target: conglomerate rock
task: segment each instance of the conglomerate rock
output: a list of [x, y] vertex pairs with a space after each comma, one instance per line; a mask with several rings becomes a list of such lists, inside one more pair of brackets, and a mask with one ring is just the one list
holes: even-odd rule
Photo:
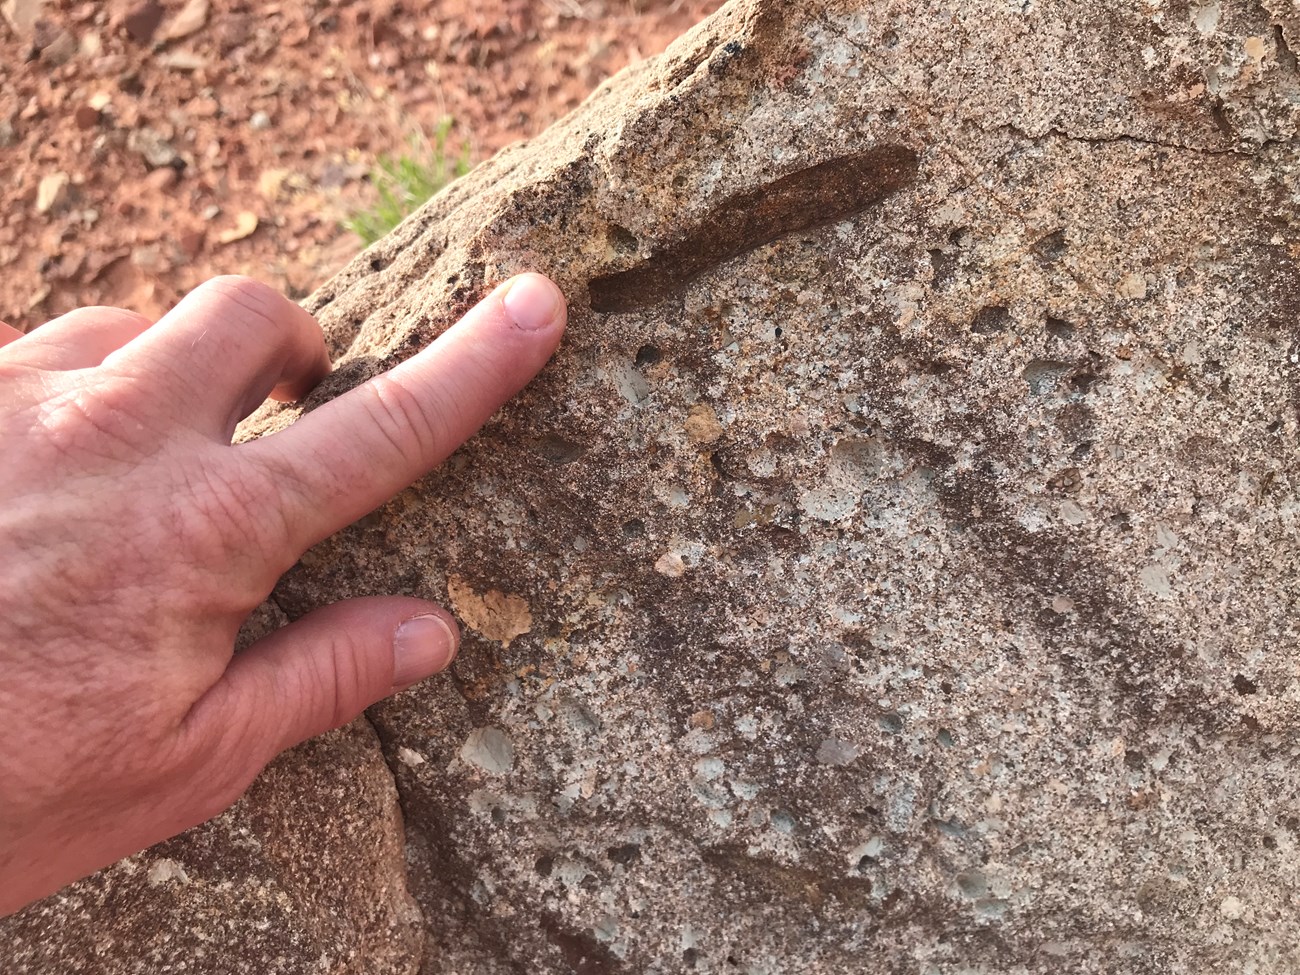
[[[736, 0], [657, 59], [619, 77], [538, 141], [509, 150], [442, 194], [310, 299], [342, 360], [319, 402], [422, 348], [494, 282], [528, 267], [552, 274], [571, 296], [571, 334], [546, 374], [443, 469], [306, 557], [274, 597], [291, 618], [340, 597], [394, 591], [448, 600], [470, 627], [454, 672], [371, 711], [405, 816], [407, 884], [424, 917], [423, 973], [1294, 972], [1300, 898], [1300, 644], [1300, 450], [1298, 152], [1300, 18], [1283, 1], [1113, 4], [1086, 0]], [[334, 871], [304, 844], [302, 869], [346, 888], [373, 879]], [[284, 760], [317, 769], [336, 760], [323, 745]], [[303, 796], [272, 788], [250, 801], [264, 810]], [[264, 413], [250, 430], [272, 433], [296, 414]], [[368, 810], [336, 807], [321, 815], [353, 823]], [[103, 971], [144, 971], [121, 953]], [[188, 971], [225, 971], [209, 957]]]

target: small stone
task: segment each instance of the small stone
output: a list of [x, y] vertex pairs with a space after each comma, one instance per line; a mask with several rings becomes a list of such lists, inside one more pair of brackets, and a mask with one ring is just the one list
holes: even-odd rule
[[210, 95], [206, 95], [196, 98], [188, 104], [187, 110], [190, 115], [196, 118], [214, 118], [220, 110], [220, 104], [216, 98]]
[[142, 187], [147, 191], [164, 192], [175, 186], [179, 180], [179, 174], [176, 169], [166, 166], [152, 171], [141, 180]]
[[290, 174], [290, 170], [282, 168], [274, 168], [263, 171], [258, 177], [258, 189], [259, 195], [269, 202], [275, 201], [279, 196], [284, 185]]
[[1072, 612], [1075, 607], [1074, 601], [1063, 595], [1056, 595], [1052, 600], [1050, 605], [1053, 612], [1063, 615]]
[[494, 589], [482, 594], [477, 593], [465, 580], [457, 576], [449, 576], [448, 581], [448, 593], [453, 608], [460, 619], [467, 625], [488, 639], [500, 642], [506, 647], [517, 637], [529, 633], [534, 625], [529, 605], [523, 598]]
[[501, 775], [509, 773], [514, 767], [514, 750], [512, 742], [499, 728], [486, 727], [473, 730], [460, 750], [459, 755], [462, 760], [490, 774]]
[[150, 0], [134, 7], [126, 16], [122, 22], [130, 38], [141, 45], [150, 43], [162, 20], [166, 10], [159, 4]]
[[209, 15], [210, 5], [209, 0], [187, 0], [183, 7], [168, 19], [159, 34], [159, 41], [166, 42], [181, 39], [199, 31], [206, 23]]
[[685, 574], [687, 567], [681, 555], [676, 552], [668, 552], [661, 556], [656, 562], [654, 567], [656, 572], [669, 578], [679, 578]]
[[1148, 292], [1146, 277], [1140, 273], [1134, 272], [1125, 275], [1119, 282], [1117, 292], [1120, 297], [1136, 300], [1146, 299]]
[[859, 758], [863, 752], [859, 746], [853, 743], [836, 738], [827, 738], [821, 742], [816, 752], [816, 760], [822, 764], [836, 766], [847, 766]]
[[791, 813], [783, 809], [776, 809], [771, 812], [769, 819], [771, 827], [777, 832], [788, 835], [794, 832], [798, 824], [797, 821]]
[[65, 64], [69, 61], [78, 53], [79, 47], [78, 40], [68, 31], [60, 30], [48, 44], [42, 47], [40, 57], [42, 63], [50, 66], [57, 67]]
[[1242, 918], [1246, 912], [1246, 907], [1242, 900], [1236, 896], [1230, 895], [1222, 900], [1219, 907], [1221, 915], [1230, 920], [1236, 920]]
[[691, 715], [688, 722], [690, 727], [695, 729], [708, 731], [713, 729], [717, 723], [714, 714], [708, 710], [700, 710]]
[[272, 124], [270, 116], [265, 111], [258, 111], [251, 116], [249, 124], [254, 131], [263, 131], [270, 128]]
[[177, 238], [177, 245], [186, 258], [192, 260], [201, 252], [206, 236], [204, 228], [198, 227], [182, 231]]
[[150, 166], [156, 168], [172, 166], [179, 158], [175, 149], [160, 133], [150, 127], [142, 127], [129, 133], [127, 145], [129, 149], [141, 155]]
[[1061, 517], [1067, 524], [1074, 525], [1081, 525], [1087, 521], [1087, 512], [1080, 506], [1074, 502], [1068, 500], [1062, 502], [1059, 509]]
[[208, 60], [192, 51], [181, 50], [166, 52], [158, 56], [156, 60], [158, 64], [174, 70], [185, 71], [197, 71], [207, 66]]
[[67, 202], [70, 177], [66, 172], [55, 172], [42, 178], [38, 186], [36, 201], [36, 209], [38, 213], [44, 214], [61, 207]]
[[26, 37], [31, 35], [40, 16], [43, 0], [4, 0], [0, 5], [0, 12], [20, 37]]
[[687, 435], [694, 443], [711, 443], [722, 437], [724, 430], [713, 408], [706, 404], [697, 404], [691, 408], [684, 428]]
[[703, 781], [710, 782], [719, 779], [726, 770], [724, 761], [714, 756], [708, 756], [696, 762], [694, 770], [696, 777]]
[[223, 245], [232, 243], [246, 238], [256, 231], [259, 224], [258, 216], [250, 211], [242, 211], [236, 217], [234, 226], [227, 229], [218, 234], [217, 242]]
[[133, 248], [130, 254], [130, 260], [133, 265], [143, 271], [150, 274], [159, 274], [167, 272], [171, 269], [170, 263], [164, 255], [161, 247], [157, 244], [147, 244]]
[[1072, 467], [1060, 471], [1049, 480], [1048, 485], [1050, 489], [1068, 493], [1077, 493], [1081, 491], [1084, 485], [1084, 478], [1080, 468]]
[[51, 287], [47, 284], [42, 284], [29, 294], [23, 309], [24, 313], [30, 313], [41, 307], [51, 293]]
[[413, 768], [426, 763], [426, 759], [420, 753], [410, 748], [402, 746], [397, 751], [398, 760], [407, 766]]
[[56, 22], [48, 19], [41, 19], [36, 22], [31, 37], [31, 47], [35, 53], [39, 55], [45, 49], [54, 43], [62, 29]]
[[164, 858], [156, 861], [150, 866], [147, 872], [147, 880], [150, 886], [157, 886], [171, 882], [176, 882], [183, 885], [188, 885], [191, 881], [183, 866], [175, 860]]
[[1173, 589], [1167, 568], [1158, 562], [1146, 565], [1139, 571], [1139, 580], [1146, 590], [1157, 597], [1165, 599], [1171, 598], [1173, 594]]
[[101, 113], [96, 109], [87, 104], [84, 104], [77, 107], [73, 114], [74, 121], [78, 128], [84, 130], [88, 130], [97, 126], [101, 118]]

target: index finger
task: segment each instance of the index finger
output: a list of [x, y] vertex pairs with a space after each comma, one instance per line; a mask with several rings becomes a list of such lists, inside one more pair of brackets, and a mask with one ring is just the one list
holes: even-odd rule
[[566, 305], [558, 287], [540, 274], [525, 274], [504, 283], [428, 347], [407, 361], [304, 416], [286, 430], [240, 447], [267, 464], [278, 480], [294, 543], [302, 550], [370, 512], [444, 460], [533, 378], [557, 348], [566, 322]]

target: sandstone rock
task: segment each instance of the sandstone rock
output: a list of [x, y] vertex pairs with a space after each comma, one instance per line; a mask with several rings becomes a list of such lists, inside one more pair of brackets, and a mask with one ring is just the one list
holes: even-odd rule
[[[1300, 339], [1297, 335], [1300, 83], [1285, 4], [1156, 4], [738, 0], [670, 49], [605, 86], [571, 118], [454, 184], [310, 299], [343, 363], [315, 403], [420, 349], [498, 279], [529, 267], [555, 275], [572, 298], [571, 336], [549, 371], [451, 462], [376, 514], [305, 556], [274, 596], [290, 617], [340, 597], [390, 590], [447, 599], [451, 588], [518, 601], [530, 618], [523, 633], [469, 632], [451, 680], [432, 681], [371, 712], [402, 801], [409, 886], [424, 915], [424, 945], [410, 960], [429, 972], [1289, 972], [1296, 969], [1300, 769], [1293, 740], [1300, 713]], [[298, 869], [352, 886], [376, 876], [327, 864], [347, 835], [304, 851]], [[170, 866], [113, 881], [134, 896], [184, 884]], [[95, 922], [94, 903], [47, 907], [24, 927]], [[325, 745], [281, 765], [326, 778], [332, 757]], [[249, 435], [278, 430], [296, 411], [277, 408], [254, 418]], [[249, 810], [298, 796], [250, 796]], [[244, 897], [214, 907], [249, 917]]]
[[406, 891], [401, 823], [389, 773], [378, 753], [372, 730], [363, 725], [330, 735], [289, 754], [270, 767], [241, 803], [219, 819], [119, 864], [0, 924], [6, 972], [93, 975], [111, 972], [216, 972], [244, 975], [416, 973], [421, 941], [420, 912]]
[[[107, 975], [111, 973], [222, 973], [226, 975], [375, 975], [415, 975], [422, 948], [421, 913], [408, 892], [403, 861], [403, 831], [393, 782], [371, 727], [360, 722], [291, 751], [271, 765], [238, 805], [218, 819], [120, 863], [0, 923], [0, 970], [7, 975]], [[265, 607], [246, 629], [248, 640], [284, 620], [273, 607]]]

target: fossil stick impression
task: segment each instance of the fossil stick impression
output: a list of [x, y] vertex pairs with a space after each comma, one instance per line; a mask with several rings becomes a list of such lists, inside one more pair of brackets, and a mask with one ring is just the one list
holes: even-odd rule
[[769, 184], [727, 199], [686, 235], [646, 261], [627, 270], [590, 281], [591, 308], [602, 313], [628, 312], [653, 305], [684, 290], [695, 278], [726, 261], [792, 233], [798, 233], [849, 218], [913, 182], [919, 165], [917, 153], [907, 146], [886, 145], [834, 159], [790, 174]]

